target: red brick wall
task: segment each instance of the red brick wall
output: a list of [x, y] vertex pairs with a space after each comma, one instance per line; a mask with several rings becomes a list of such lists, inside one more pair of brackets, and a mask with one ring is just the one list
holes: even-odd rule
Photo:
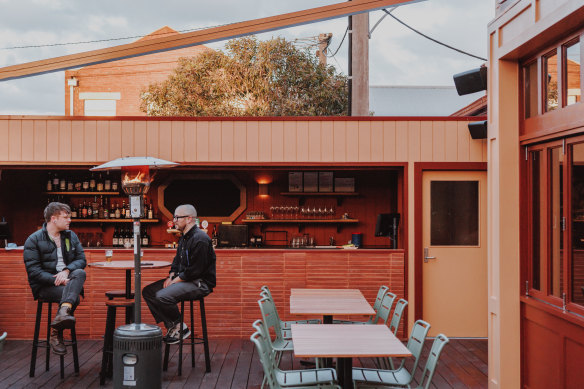
[[[371, 304], [374, 300], [379, 286], [384, 283], [401, 298], [405, 296], [404, 259], [404, 250], [231, 250], [217, 250], [217, 289], [205, 300], [209, 334], [213, 338], [247, 338], [251, 333], [251, 323], [261, 317], [257, 302], [261, 285], [267, 284], [271, 289], [282, 320], [289, 320], [300, 318], [289, 314], [290, 288], [359, 288]], [[22, 251], [2, 251], [0, 253], [0, 299], [2, 306], [0, 313], [0, 331], [7, 331], [11, 339], [31, 339], [33, 335], [36, 305], [29, 288], [22, 258]], [[125, 282], [125, 271], [106, 271], [88, 266], [84, 299], [76, 311], [78, 337], [85, 339], [100, 339], [105, 327], [105, 290], [123, 289]], [[166, 276], [168, 269], [142, 270], [142, 286]], [[146, 249], [145, 259], [171, 260], [174, 254], [173, 250]], [[104, 260], [103, 250], [87, 250], [86, 255], [89, 263]], [[131, 259], [131, 250], [115, 250], [114, 260]], [[142, 322], [154, 323], [145, 303], [142, 307]], [[123, 315], [119, 315], [117, 325], [123, 324]]]

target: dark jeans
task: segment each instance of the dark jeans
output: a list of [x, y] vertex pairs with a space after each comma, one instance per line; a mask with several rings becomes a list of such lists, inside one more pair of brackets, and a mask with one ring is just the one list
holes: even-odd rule
[[55, 302], [59, 302], [59, 304], [68, 303], [73, 304], [73, 311], [80, 302], [80, 296], [86, 277], [85, 271], [81, 269], [70, 271], [68, 284], [56, 286], [54, 285], [42, 287], [39, 291], [39, 298], [46, 301]]
[[183, 300], [199, 299], [209, 294], [210, 290], [204, 282], [199, 280], [193, 281], [179, 282], [163, 289], [165, 279], [161, 279], [145, 287], [142, 292], [143, 297], [149, 308], [156, 322], [163, 322], [167, 329], [171, 328], [180, 321], [180, 312], [176, 304]]

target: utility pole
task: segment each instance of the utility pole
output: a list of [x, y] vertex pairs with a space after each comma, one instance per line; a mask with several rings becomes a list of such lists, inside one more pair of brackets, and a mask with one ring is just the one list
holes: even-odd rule
[[369, 116], [369, 13], [365, 12], [357, 15], [349, 16], [349, 112], [349, 116]]
[[326, 55], [328, 50], [327, 48], [333, 35], [332, 33], [322, 33], [318, 35], [318, 44], [317, 55], [320, 64], [326, 66], [327, 64], [327, 57]]

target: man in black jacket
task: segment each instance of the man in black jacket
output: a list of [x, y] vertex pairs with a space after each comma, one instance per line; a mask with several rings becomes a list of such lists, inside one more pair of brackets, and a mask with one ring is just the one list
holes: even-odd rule
[[180, 205], [175, 210], [174, 219], [175, 227], [183, 233], [178, 245], [177, 253], [173, 261], [168, 278], [157, 281], [145, 287], [142, 292], [144, 298], [156, 322], [163, 322], [168, 331], [164, 339], [166, 343], [174, 344], [179, 342], [180, 332], [183, 332], [183, 339], [190, 336], [190, 331], [185, 323], [181, 323], [179, 310], [176, 304], [181, 300], [201, 298], [211, 293], [216, 284], [216, 256], [209, 236], [198, 228], [195, 221], [197, 214], [193, 205]]
[[66, 348], [63, 342], [62, 329], [74, 327], [75, 321], [73, 311], [80, 301], [80, 297], [86, 277], [85, 271], [86, 261], [83, 249], [76, 234], [68, 229], [71, 221], [71, 211], [68, 205], [57, 202], [53, 202], [48, 204], [44, 211], [45, 222], [42, 228], [29, 236], [25, 243], [23, 256], [30, 286], [35, 299], [40, 298], [47, 301], [59, 302], [59, 310], [51, 324], [50, 344], [54, 353], [61, 355], [66, 354]]

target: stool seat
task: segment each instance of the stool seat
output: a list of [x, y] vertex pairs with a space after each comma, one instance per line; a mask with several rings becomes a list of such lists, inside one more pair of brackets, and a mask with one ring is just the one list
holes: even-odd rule
[[[59, 301], [50, 301], [38, 299], [34, 334], [32, 345], [32, 350], [29, 375], [30, 377], [34, 377], [35, 373], [37, 352], [39, 347], [45, 348], [46, 352], [45, 365], [46, 371], [49, 371], [49, 366], [51, 350], [50, 344], [49, 342], [51, 329], [50, 324], [52, 320], [52, 303], [59, 305]], [[75, 326], [70, 328], [70, 334], [71, 340], [64, 340], [65, 346], [72, 348], [73, 353], [74, 369], [75, 373], [79, 374], [79, 365], [78, 352], [76, 338]], [[39, 336], [42, 317], [43, 304], [48, 304], [47, 315], [46, 340], [39, 340]], [[60, 355], [60, 375], [61, 379], [64, 379], [64, 355]]]
[[[124, 290], [112, 290], [110, 291], [106, 291], [105, 294], [108, 299], [111, 300], [115, 298], [126, 298], [126, 291]], [[134, 298], [134, 292], [131, 292], [130, 297], [130, 298]]]
[[134, 303], [134, 299], [125, 299], [123, 300], [107, 300], [105, 303], [106, 306], [111, 307], [133, 307], [135, 302]]
[[[204, 348], [205, 358], [206, 372], [211, 372], [208, 340], [205, 309], [204, 302], [204, 296], [203, 298], [193, 299], [181, 300], [180, 316], [181, 326], [184, 321], [184, 310], [185, 302], [189, 302], [190, 304], [191, 339], [183, 340], [181, 331], [180, 339], [178, 345], [179, 349], [178, 366], [178, 375], [182, 376], [182, 348], [183, 344], [191, 345], [191, 366], [195, 368], [195, 344], [203, 344]], [[202, 332], [202, 337], [195, 337], [194, 319], [193, 310], [193, 302], [199, 300]], [[169, 356], [170, 344], [166, 343], [163, 366], [163, 371], [167, 371]]]

